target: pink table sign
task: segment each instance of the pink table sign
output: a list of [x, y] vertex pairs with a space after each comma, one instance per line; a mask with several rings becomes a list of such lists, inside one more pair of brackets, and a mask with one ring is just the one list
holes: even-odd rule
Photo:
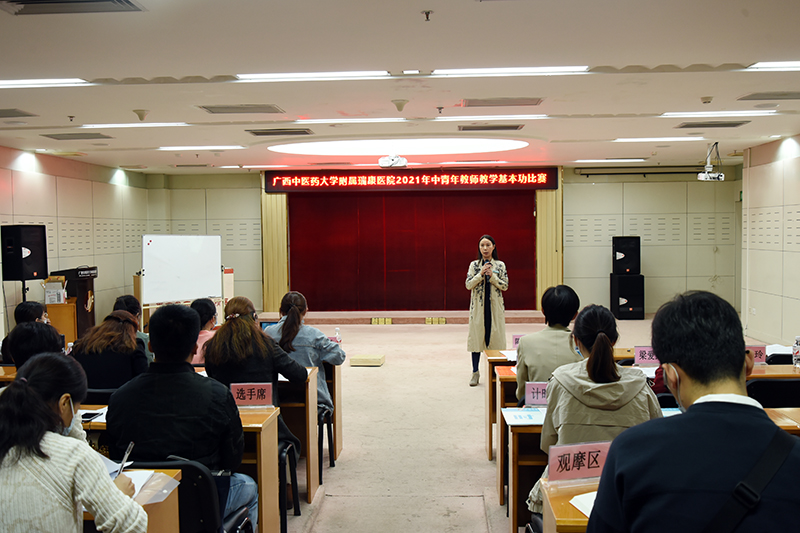
[[595, 442], [593, 443], [583, 443], [568, 445], [551, 446], [549, 452], [549, 480], [553, 481], [597, 477], [601, 475], [608, 453], [610, 442]]
[[337, 340], [336, 336], [328, 336], [327, 338], [331, 341], [338, 344], [341, 342], [338, 340]]
[[526, 335], [520, 334], [514, 334], [516, 335], [512, 335], [512, 345], [513, 349], [517, 349], [518, 346], [521, 338]]
[[766, 346], [762, 345], [755, 345], [753, 346], [746, 346], [746, 350], [751, 351], [754, 355], [754, 361], [757, 363], [766, 363]]
[[547, 382], [526, 382], [525, 391], [525, 405], [546, 405], [547, 403], [546, 392]]
[[660, 364], [658, 360], [653, 351], [652, 347], [648, 346], [635, 346], [634, 349], [634, 363], [640, 365], [658, 365]]
[[272, 406], [272, 383], [232, 383], [230, 387], [237, 406]]

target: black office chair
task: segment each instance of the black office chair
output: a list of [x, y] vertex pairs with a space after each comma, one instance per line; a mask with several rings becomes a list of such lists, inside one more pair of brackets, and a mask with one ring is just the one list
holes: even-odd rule
[[774, 365], [778, 364], [782, 365], [787, 364], [793, 364], [792, 358], [792, 354], [785, 354], [780, 353], [767, 356], [766, 360], [766, 364], [770, 365]]
[[668, 392], [664, 393], [658, 393], [657, 397], [661, 408], [675, 408], [679, 407], [676, 400], [672, 394]]
[[287, 490], [286, 467], [288, 461], [291, 479], [294, 516], [300, 516], [299, 493], [296, 468], [297, 464], [297, 456], [295, 452], [293, 443], [289, 441], [279, 441], [278, 445], [279, 491], [280, 523], [281, 533], [287, 533], [288, 528], [287, 519], [288, 499]]
[[178, 491], [180, 529], [181, 533], [253, 533], [253, 525], [248, 516], [249, 509], [244, 505], [223, 520], [220, 513], [226, 506], [228, 489], [218, 490], [217, 480], [206, 466], [196, 461], [180, 460], [169, 460], [157, 462], [134, 462], [130, 468], [153, 470], [158, 469], [181, 469], [181, 479]]
[[91, 405], [108, 405], [110, 400], [110, 396], [118, 390], [116, 388], [110, 389], [95, 389], [89, 388], [87, 391], [87, 395], [83, 403]]
[[327, 427], [329, 455], [329, 463], [330, 467], [335, 467], [334, 449], [335, 445], [332, 424], [332, 410], [326, 408], [318, 409], [318, 443], [319, 483], [323, 485], [323, 439], [324, 433], [323, 429]]
[[635, 360], [634, 358], [627, 358], [619, 360], [616, 362], [621, 366], [631, 366], [634, 364]]
[[764, 408], [800, 407], [800, 379], [753, 379], [747, 381], [746, 385], [748, 396], [758, 401]]

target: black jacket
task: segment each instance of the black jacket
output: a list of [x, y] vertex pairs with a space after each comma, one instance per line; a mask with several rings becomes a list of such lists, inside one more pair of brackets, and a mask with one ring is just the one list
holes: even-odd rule
[[231, 392], [225, 385], [196, 373], [189, 363], [163, 363], [153, 362], [147, 372], [128, 382], [112, 395], [107, 415], [110, 457], [120, 461], [130, 441], [136, 442], [129, 459], [139, 461], [164, 461], [168, 455], [175, 455], [202, 463], [212, 470], [237, 470], [242, 460], [244, 440], [240, 417]]
[[107, 349], [100, 353], [88, 353], [74, 350], [71, 354], [82, 366], [86, 374], [88, 387], [94, 389], [109, 389], [118, 388], [136, 376], [145, 372], [148, 367], [148, 361], [146, 356], [144, 344], [142, 339], [136, 338], [136, 348], [133, 352], [126, 354]]

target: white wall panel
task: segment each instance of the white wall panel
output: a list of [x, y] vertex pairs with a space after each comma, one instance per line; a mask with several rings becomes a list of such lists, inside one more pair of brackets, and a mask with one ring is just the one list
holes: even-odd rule
[[[783, 262], [782, 269], [783, 282], [782, 289], [782, 294], [784, 297], [793, 298], [800, 300], [800, 252], [783, 252], [782, 257]], [[794, 319], [800, 328], [800, 315], [795, 315]]]
[[135, 253], [141, 255], [142, 245], [142, 236], [145, 234], [155, 233], [148, 231], [148, 221], [146, 220], [125, 219], [123, 225], [123, 248], [125, 253]]
[[717, 182], [691, 182], [687, 184], [687, 213], [704, 213], [716, 211]]
[[13, 212], [13, 192], [12, 194], [13, 187], [12, 172], [9, 170], [0, 168], [0, 214], [11, 215]]
[[581, 247], [573, 246], [564, 248], [564, 278], [586, 278], [607, 276], [612, 270], [612, 249], [610, 245], [608, 246], [591, 246]]
[[[749, 295], [749, 310], [742, 309], [742, 322], [747, 324], [745, 334], [767, 343], [776, 343], [781, 342], [781, 335], [783, 320], [783, 297], [776, 295], [763, 293], [750, 290]], [[752, 314], [751, 310], [755, 310], [755, 314]]]
[[687, 291], [687, 277], [659, 277], [645, 276], [645, 313], [654, 313], [665, 302], [669, 301], [676, 295]]
[[748, 198], [744, 205], [749, 208], [782, 206], [783, 202], [783, 193], [784, 187], [783, 172], [784, 164], [781, 160], [776, 162], [751, 168], [749, 170], [749, 179], [743, 184], [744, 190], [744, 195]]
[[200, 219], [205, 220], [207, 215], [206, 206], [206, 191], [203, 189], [183, 189], [181, 190], [171, 190], [170, 200], [171, 218], [173, 221], [184, 220], [196, 220]]
[[700, 244], [734, 244], [736, 240], [735, 237], [735, 217], [734, 213], [692, 213], [687, 216], [687, 241], [689, 245]]
[[163, 219], [149, 219], [147, 222], [147, 234], [171, 234], [171, 221]]
[[620, 235], [624, 232], [621, 215], [598, 215], [593, 214], [589, 215], [574, 215], [564, 216], [564, 246], [606, 246], [610, 248], [612, 244], [612, 237]]
[[691, 245], [686, 247], [687, 276], [735, 276], [735, 258], [736, 246], [732, 245]]
[[56, 188], [55, 177], [47, 175], [27, 172], [12, 171], [13, 189], [13, 211], [15, 215], [44, 216], [57, 216]]
[[171, 210], [170, 204], [171, 202], [171, 191], [164, 189], [149, 189], [147, 192], [147, 216], [148, 220], [169, 220], [171, 216], [170, 214]]
[[642, 246], [649, 245], [686, 245], [686, 219], [687, 215], [682, 213], [675, 213], [671, 214], [643, 215], [624, 215], [624, 235], [640, 235]]
[[605, 277], [597, 278], [564, 278], [564, 283], [573, 288], [579, 296], [580, 300], [580, 306], [583, 307], [589, 304], [595, 304], [609, 307], [610, 289], [610, 280], [608, 274]]
[[788, 251], [795, 251], [800, 252], [800, 205], [786, 205], [783, 209], [783, 223], [782, 227], [783, 231], [783, 250]]
[[750, 250], [749, 266], [750, 270], [749, 275], [743, 271], [743, 286], [749, 287], [752, 290], [777, 295], [782, 294], [783, 268], [782, 252], [778, 251]]
[[665, 277], [686, 276], [686, 265], [687, 255], [686, 246], [641, 246], [641, 273], [647, 277], [651, 276], [656, 277]]
[[124, 280], [125, 286], [132, 286], [133, 282], [133, 276], [142, 269], [142, 257], [141, 252], [137, 253], [127, 253], [123, 254], [124, 272]]
[[62, 217], [58, 217], [58, 234], [59, 248], [58, 255], [62, 257], [86, 256], [93, 255], [94, 251], [94, 241], [93, 222], [92, 218]]
[[123, 254], [119, 253], [104, 255], [95, 255], [95, 263], [98, 268], [98, 276], [94, 282], [95, 290], [99, 291], [104, 290], [122, 288], [125, 284]]
[[221, 235], [221, 245], [223, 250], [261, 250], [261, 219], [215, 220], [209, 219], [207, 222], [207, 235]]
[[58, 217], [91, 217], [93, 212], [92, 191], [92, 182], [84, 180], [60, 177], [56, 178]]
[[260, 250], [246, 251], [222, 250], [222, 259], [223, 265], [227, 268], [234, 268], [234, 281], [260, 281], [262, 276], [262, 256]]
[[261, 312], [263, 307], [262, 300], [262, 283], [260, 279], [257, 281], [247, 281], [243, 280], [241, 281], [237, 280], [234, 273], [234, 289], [236, 296], [243, 296], [248, 298], [252, 301], [257, 312]]
[[733, 181], [733, 176], [729, 176], [731, 181], [719, 182], [713, 183], [715, 192], [715, 211], [718, 213], [735, 213], [735, 204], [739, 199], [739, 192], [743, 183], [740, 181]]
[[123, 208], [122, 217], [128, 219], [135, 219], [146, 220], [148, 216], [148, 190], [134, 187], [121, 187]]
[[795, 341], [795, 337], [800, 335], [800, 321], [797, 320], [800, 315], [800, 299], [797, 299], [784, 297], [782, 301], [782, 314], [783, 318], [781, 343], [785, 345], [792, 345]]
[[207, 191], [206, 201], [207, 203], [207, 219], [233, 220], [246, 219], [260, 219], [261, 213], [261, 189], [211, 189]]
[[95, 217], [93, 222], [94, 242], [94, 252], [96, 255], [101, 254], [118, 254], [123, 252], [123, 223], [121, 219], [107, 219]]
[[784, 161], [783, 201], [784, 205], [800, 204], [800, 158], [789, 159]]
[[664, 182], [660, 183], [625, 183], [623, 191], [623, 209], [626, 214], [656, 214], [685, 213], [687, 208], [687, 191], [686, 182]]
[[687, 277], [687, 290], [700, 290], [712, 292], [720, 296], [733, 305], [735, 298], [735, 289], [734, 285], [735, 279], [733, 276], [692, 277], [691, 277]]
[[94, 294], [95, 298], [95, 317], [98, 324], [113, 311], [113, 308], [116, 298], [124, 294], [122, 287], [118, 288], [99, 290], [95, 290]]
[[748, 209], [743, 215], [743, 228], [742, 232], [743, 238], [743, 248], [754, 250], [781, 250], [783, 245], [783, 207], [764, 207]]
[[93, 217], [110, 219], [115, 218], [120, 220], [123, 216], [123, 201], [122, 194], [123, 186], [97, 182], [92, 182], [92, 187]]
[[577, 184], [564, 184], [563, 215], [580, 215], [589, 213], [594, 214], [618, 215], [623, 211], [622, 200], [622, 194], [623, 184], [619, 183]]
[[175, 220], [171, 221], [171, 233], [178, 235], [184, 234], [191, 235], [207, 235], [206, 219], [202, 219], [190, 220], [182, 219], [180, 220]]

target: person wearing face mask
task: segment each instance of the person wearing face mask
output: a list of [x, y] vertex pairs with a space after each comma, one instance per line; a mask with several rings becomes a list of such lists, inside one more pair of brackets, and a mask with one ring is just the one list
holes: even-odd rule
[[32, 357], [18, 371], [15, 380], [6, 387], [0, 397], [0, 499], [3, 503], [3, 510], [0, 514], [0, 531], [7, 533], [39, 531], [79, 533], [83, 531], [83, 506], [94, 515], [96, 527], [101, 531], [115, 533], [144, 533], [147, 529], [147, 515], [140, 505], [131, 499], [134, 488], [130, 478], [122, 474], [112, 481], [99, 454], [88, 446], [78, 410], [87, 392], [86, 378], [81, 366], [71, 357], [55, 353], [46, 353]]
[[[618, 339], [615, 317], [607, 308], [597, 305], [589, 305], [580, 311], [575, 319], [573, 331], [576, 346], [586, 360], [561, 366], [554, 371], [547, 387], [547, 410], [542, 428], [540, 447], [547, 454], [551, 446], [587, 442], [611, 441], [627, 429], [652, 419], [663, 417], [657, 398], [647, 383], [644, 373], [637, 368], [619, 366], [613, 359], [613, 347]], [[529, 509], [536, 513], [542, 513], [542, 500], [539, 481], [530, 492], [528, 503]]]
[[652, 347], [663, 369], [664, 380], [685, 413], [645, 423], [622, 433], [611, 445], [587, 529], [589, 533], [631, 531], [695, 533], [703, 531], [726, 532], [796, 531], [800, 496], [796, 486], [800, 467], [800, 441], [774, 424], [758, 402], [747, 396], [746, 380], [754, 365], [752, 352], [747, 354], [739, 315], [728, 302], [710, 292], [694, 291], [680, 295], [660, 307], [652, 322]]

